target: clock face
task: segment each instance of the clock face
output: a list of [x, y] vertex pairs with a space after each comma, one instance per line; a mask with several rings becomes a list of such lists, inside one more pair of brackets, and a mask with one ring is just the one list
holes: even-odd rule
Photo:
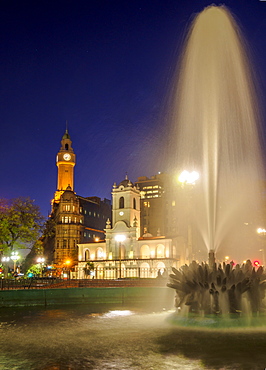
[[71, 159], [71, 155], [69, 153], [65, 153], [63, 156], [64, 160], [69, 161]]
[[123, 216], [124, 214], [123, 210], [122, 212], [121, 210], [119, 213], [120, 216]]

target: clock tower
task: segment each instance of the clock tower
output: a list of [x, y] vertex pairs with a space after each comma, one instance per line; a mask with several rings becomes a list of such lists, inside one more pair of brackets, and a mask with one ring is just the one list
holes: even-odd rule
[[61, 143], [61, 147], [57, 155], [56, 160], [56, 164], [58, 168], [57, 192], [55, 192], [54, 201], [57, 202], [59, 201], [62, 194], [66, 189], [74, 191], [74, 168], [76, 160], [74, 152], [72, 146], [72, 142], [67, 128], [62, 138]]

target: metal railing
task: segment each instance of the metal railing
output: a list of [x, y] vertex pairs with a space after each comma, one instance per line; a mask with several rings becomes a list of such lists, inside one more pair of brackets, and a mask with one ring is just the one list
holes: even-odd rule
[[63, 279], [53, 278], [37, 278], [33, 277], [35, 278], [19, 279], [1, 279], [0, 282], [0, 290], [31, 289], [38, 289], [50, 286], [59, 283], [63, 281]]

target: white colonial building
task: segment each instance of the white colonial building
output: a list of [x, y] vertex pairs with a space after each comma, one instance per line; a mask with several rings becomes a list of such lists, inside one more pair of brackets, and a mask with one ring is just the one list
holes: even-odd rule
[[170, 273], [172, 267], [178, 267], [185, 263], [185, 242], [182, 237], [168, 238], [159, 235], [153, 236], [146, 231], [144, 235], [140, 237], [140, 191], [127, 177], [118, 186], [114, 183], [112, 194], [112, 223], [108, 220], [106, 226], [106, 239], [103, 241], [97, 239], [93, 242], [82, 244], [78, 244], [78, 256], [79, 262], [72, 276], [81, 279], [88, 277], [88, 272], [89, 266], [93, 271], [94, 278], [111, 278], [150, 277], [154, 278], [161, 274]]

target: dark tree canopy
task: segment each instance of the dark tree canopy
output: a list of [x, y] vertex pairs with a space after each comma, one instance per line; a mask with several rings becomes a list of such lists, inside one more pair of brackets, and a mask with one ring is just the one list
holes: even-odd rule
[[39, 206], [35, 205], [33, 199], [20, 197], [8, 200], [6, 199], [0, 199], [0, 252], [11, 251], [15, 248], [30, 248], [40, 236], [43, 229], [44, 222], [44, 218], [41, 214]]

